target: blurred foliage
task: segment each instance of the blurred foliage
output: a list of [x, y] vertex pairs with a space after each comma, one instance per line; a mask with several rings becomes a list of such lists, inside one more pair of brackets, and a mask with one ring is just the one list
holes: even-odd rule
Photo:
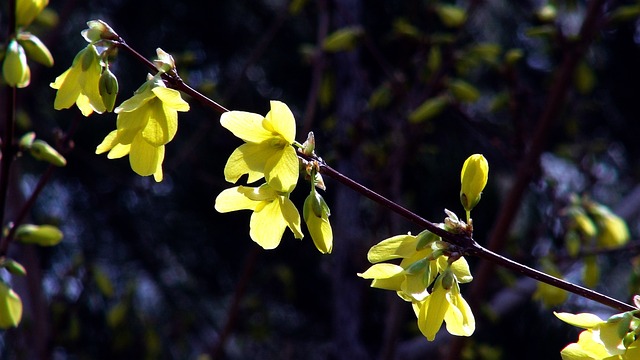
[[[246, 229], [247, 213], [217, 214], [213, 208], [214, 196], [226, 187], [222, 172], [227, 157], [240, 143], [219, 126], [219, 115], [193, 103], [191, 112], [180, 117], [177, 137], [167, 148], [162, 184], [133, 174], [126, 161], [112, 161], [94, 155], [95, 148], [115, 124], [115, 114], [83, 118], [77, 110], [54, 111], [51, 84], [85, 44], [79, 34], [89, 19], [103, 19], [144, 56], [151, 58], [159, 46], [174, 56], [182, 79], [229, 109], [266, 113], [271, 99], [286, 101], [296, 116], [300, 142], [313, 129], [319, 155], [337, 168], [353, 155], [358, 159], [347, 168], [358, 180], [429, 219], [441, 219], [444, 207], [462, 214], [458, 198], [460, 165], [470, 153], [484, 153], [492, 171], [482, 202], [474, 211], [475, 239], [484, 244], [554, 85], [553, 78], [575, 40], [590, 1], [384, 1], [380, 0], [314, 1], [257, 0], [253, 1], [64, 1], [52, 1], [44, 15], [35, 20], [33, 32], [49, 47], [56, 63], [49, 69], [33, 63], [29, 88], [19, 92], [19, 135], [32, 131], [52, 145], [62, 132], [71, 134], [75, 145], [30, 214], [34, 223], [57, 223], [65, 236], [61, 244], [50, 249], [13, 245], [13, 257], [26, 267], [28, 276], [10, 279], [26, 303], [21, 327], [1, 334], [1, 358], [141, 358], [202, 358], [215, 353], [219, 338], [225, 335], [224, 359], [325, 359], [346, 357], [346, 349], [337, 346], [336, 329], [356, 323], [357, 341], [369, 358], [414, 358], [442, 354], [450, 337], [428, 345], [415, 324], [415, 317], [390, 305], [398, 301], [360, 281], [348, 291], [364, 295], [351, 319], [338, 319], [333, 311], [342, 292], [337, 280], [367, 268], [366, 249], [392, 233], [421, 231], [365, 199], [358, 202], [352, 226], [361, 229], [357, 258], [338, 257], [346, 229], [335, 229], [335, 255], [319, 256], [308, 235], [300, 242], [287, 234], [278, 250], [258, 252]], [[553, 125], [546, 148], [513, 227], [504, 254], [537, 268], [551, 257], [567, 279], [580, 282], [583, 265], [563, 252], [567, 226], [563, 212], [573, 194], [583, 194], [620, 212], [628, 221], [632, 239], [637, 239], [640, 203], [632, 194], [640, 179], [639, 110], [637, 103], [640, 68], [638, 2], [608, 1], [596, 38], [575, 70], [562, 112]], [[525, 298], [511, 306], [492, 303], [492, 296], [473, 301], [479, 329], [461, 352], [464, 359], [558, 358], [560, 349], [575, 338], [541, 303], [530, 299], [535, 290], [528, 288]], [[635, 249], [598, 256], [599, 290], [624, 301], [640, 291], [640, 258]], [[119, 104], [145, 80], [147, 69], [126, 56], [119, 56], [111, 68], [120, 81]], [[17, 164], [22, 175], [14, 186], [16, 207], [30, 193], [45, 165], [25, 156]], [[496, 275], [488, 286], [491, 296], [518, 291], [511, 275]], [[348, 215], [337, 211], [336, 182], [325, 178], [332, 219]], [[569, 294], [564, 308], [608, 312]], [[352, 273], [336, 273], [336, 262], [349, 262]], [[241, 286], [247, 286], [233, 314], [233, 296]], [[344, 79], [356, 79], [361, 93], [346, 92], [354, 84]], [[342, 119], [344, 107], [357, 116]], [[469, 258], [472, 274], [480, 262]], [[230, 313], [233, 327], [225, 334]]]

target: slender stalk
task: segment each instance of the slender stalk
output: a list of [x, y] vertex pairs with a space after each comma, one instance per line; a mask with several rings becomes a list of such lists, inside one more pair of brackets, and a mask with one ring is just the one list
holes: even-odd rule
[[[1, 155], [0, 166], [0, 226], [4, 225], [9, 182], [10, 178], [10, 168], [15, 155], [14, 140], [16, 104], [16, 87], [5, 87], [6, 99], [6, 109], [4, 129], [2, 136], [2, 143], [0, 146]], [[9, 0], [8, 33], [7, 40], [15, 37], [16, 20], [15, 16], [16, 0]], [[7, 237], [3, 237], [0, 241], [0, 257], [7, 254], [10, 239]]]
[[[597, 292], [552, 276], [514, 261], [491, 251], [481, 246], [469, 236], [464, 234], [454, 234], [443, 229], [396, 203], [371, 190], [347, 177], [325, 164], [319, 161], [320, 171], [324, 174], [329, 176], [364, 196], [388, 208], [409, 220], [441, 237], [446, 241], [460, 248], [461, 252], [466, 255], [476, 256], [490, 262], [539, 281], [570, 292], [599, 303], [621, 311], [628, 311], [635, 310], [635, 307]], [[307, 156], [301, 156], [308, 160]]]
[[[432, 232], [457, 247], [462, 254], [476, 256], [495, 264], [553, 286], [570, 292], [610, 307], [623, 311], [636, 310], [633, 306], [594, 291], [554, 277], [509, 259], [482, 247], [468, 234], [458, 234], [449, 232], [396, 203], [342, 174], [328, 165], [321, 159], [315, 156], [309, 156], [299, 152], [298, 156], [304, 160], [317, 162], [321, 173], [331, 177], [347, 187], [402, 216], [421, 227]], [[186, 84], [177, 74], [166, 74], [165, 80], [174, 88], [182, 91], [191, 96], [204, 105], [221, 114], [228, 111], [227, 109], [201, 94]], [[157, 72], [155, 65], [126, 44], [123, 39], [114, 42], [116, 45], [125, 49], [136, 58], [143, 63], [153, 72]]]

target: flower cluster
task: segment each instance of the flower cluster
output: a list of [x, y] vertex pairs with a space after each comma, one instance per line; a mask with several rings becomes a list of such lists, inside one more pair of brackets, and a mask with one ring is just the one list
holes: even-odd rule
[[585, 330], [580, 333], [578, 342], [569, 344], [561, 352], [562, 360], [631, 360], [640, 359], [640, 320], [637, 316], [637, 310], [614, 315], [605, 321], [593, 314], [587, 313], [574, 314], [568, 313], [553, 313], [562, 321]]
[[[437, 236], [426, 230], [415, 236], [410, 234], [393, 236], [373, 246], [368, 253], [368, 259], [373, 265], [359, 276], [366, 279], [372, 279], [371, 287], [395, 291], [401, 299], [411, 302], [418, 321], [418, 328], [429, 341], [433, 341], [444, 320], [448, 333], [460, 336], [469, 336], [475, 331], [475, 321], [472, 311], [460, 292], [459, 284], [471, 282], [472, 276], [465, 258], [451, 250], [450, 245]], [[398, 265], [385, 262], [394, 259], [402, 259]], [[445, 224], [439, 224], [443, 229], [452, 230]]]
[[108, 159], [120, 158], [128, 155], [131, 168], [140, 176], [152, 176], [158, 182], [163, 180], [162, 164], [165, 156], [165, 145], [174, 138], [178, 128], [177, 113], [190, 110], [189, 104], [183, 100], [179, 91], [167, 87], [163, 79], [163, 74], [176, 72], [175, 62], [172, 56], [161, 49], [157, 49], [157, 58], [154, 62], [157, 71], [155, 75], [148, 75], [147, 80], [135, 92], [133, 96], [114, 109], [118, 90], [118, 80], [108, 67], [109, 59], [121, 39], [110, 26], [99, 19], [87, 22], [88, 29], [83, 30], [82, 35], [89, 44], [77, 54], [71, 66], [52, 83], [51, 87], [58, 90], [54, 104], [54, 109], [66, 109], [76, 104], [84, 116], [113, 110], [117, 115], [116, 129], [109, 133], [96, 148], [96, 154], [108, 152]]
[[[218, 212], [227, 212], [239, 210], [253, 210], [250, 222], [250, 238], [265, 249], [272, 249], [278, 246], [287, 227], [291, 230], [296, 238], [301, 239], [303, 235], [300, 229], [300, 216], [297, 209], [289, 198], [298, 181], [301, 168], [297, 153], [293, 146], [305, 149], [309, 147], [295, 142], [296, 126], [293, 114], [287, 105], [279, 101], [270, 101], [270, 110], [265, 117], [258, 114], [241, 111], [232, 111], [224, 113], [220, 118], [221, 125], [245, 142], [232, 152], [224, 168], [225, 179], [233, 184], [246, 174], [248, 183], [253, 183], [264, 178], [266, 183], [258, 187], [239, 186], [225, 190], [216, 197], [215, 207]], [[331, 253], [333, 237], [328, 219], [330, 212], [323, 198], [316, 190], [319, 184], [317, 170], [314, 166], [305, 170], [311, 181], [311, 193], [305, 202], [303, 211], [304, 219], [316, 247], [323, 253]]]

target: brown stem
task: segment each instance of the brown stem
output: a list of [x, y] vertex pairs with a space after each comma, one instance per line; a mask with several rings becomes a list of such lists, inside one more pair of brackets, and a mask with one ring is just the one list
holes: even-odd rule
[[[0, 164], [0, 228], [4, 224], [10, 174], [11, 163], [13, 162], [16, 151], [13, 142], [14, 142], [16, 103], [16, 87], [5, 87], [6, 97], [6, 104], [7, 108], [5, 116], [4, 132], [2, 135], [2, 143], [0, 146], [1, 155]], [[16, 21], [15, 13], [16, 7], [16, 0], [10, 0], [8, 8], [8, 34], [7, 39], [11, 39], [15, 37]], [[3, 237], [0, 241], [0, 256], [6, 255], [10, 240], [8, 237]]]
[[[345, 176], [317, 159], [322, 173], [329, 176], [364, 196], [390, 209], [396, 213], [439, 236], [444, 240], [458, 247], [462, 254], [480, 257], [492, 264], [501, 266], [539, 281], [570, 292], [621, 311], [627, 311], [636, 310], [633, 306], [594, 291], [552, 276], [509, 259], [500, 255], [481, 246], [469, 236], [464, 234], [455, 234], [442, 229], [435, 224], [428, 221], [407, 209]], [[299, 154], [306, 160], [313, 160], [314, 158]]]

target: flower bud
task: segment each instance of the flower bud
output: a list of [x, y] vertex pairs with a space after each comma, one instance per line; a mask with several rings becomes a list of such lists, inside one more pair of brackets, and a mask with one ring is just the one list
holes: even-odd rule
[[117, 95], [119, 88], [118, 84], [118, 80], [108, 67], [106, 67], [100, 77], [99, 82], [99, 92], [107, 111], [112, 112], [114, 107]]
[[12, 259], [5, 258], [2, 260], [0, 260], [0, 267], [6, 268], [8, 272], [14, 275], [25, 276], [26, 276], [26, 269], [18, 262]]
[[435, 241], [440, 240], [439, 236], [427, 230], [424, 230], [417, 235], [416, 250], [417, 251], [421, 250], [429, 246]]
[[37, 159], [48, 162], [53, 165], [61, 167], [66, 165], [66, 159], [57, 151], [47, 143], [45, 141], [37, 139], [38, 140], [34, 140], [29, 149], [32, 156]]
[[314, 134], [313, 132], [309, 132], [306, 140], [302, 145], [302, 153], [306, 155], [310, 156], [314, 153], [315, 147], [315, 139]]
[[313, 241], [317, 249], [324, 254], [331, 253], [333, 245], [333, 235], [329, 220], [330, 212], [329, 208], [322, 196], [314, 189], [311, 192], [305, 200], [303, 207], [303, 217]]
[[445, 290], [449, 290], [450, 289], [454, 286], [455, 278], [454, 274], [453, 273], [450, 268], [447, 268], [442, 274], [442, 285]]
[[23, 243], [39, 245], [40, 246], [54, 246], [61, 242], [63, 234], [57, 227], [50, 225], [43, 225], [23, 224], [17, 228], [15, 238], [19, 241]]
[[452, 28], [456, 28], [461, 26], [466, 20], [467, 16], [465, 10], [460, 7], [453, 5], [441, 4], [436, 7], [436, 11], [440, 19], [445, 26]]
[[101, 20], [92, 20], [87, 22], [88, 29], [82, 30], [81, 34], [89, 43], [93, 43], [97, 42], [101, 40], [116, 40], [120, 37], [118, 35], [108, 24]]
[[27, 32], [22, 32], [17, 36], [17, 40], [23, 48], [28, 58], [33, 60], [43, 65], [48, 67], [52, 67], [54, 63], [54, 60], [49, 50], [45, 45], [39, 38], [32, 34]]
[[16, 0], [16, 24], [19, 26], [26, 26], [32, 23], [33, 21], [42, 11], [48, 4], [48, 0]]
[[161, 72], [166, 72], [177, 69], [174, 58], [171, 55], [160, 48], [157, 48], [156, 51], [158, 59], [153, 61], [157, 69]]
[[11, 327], [17, 327], [21, 320], [23, 306], [20, 297], [4, 282], [0, 281], [0, 329], [7, 329]]
[[405, 272], [409, 275], [415, 275], [425, 270], [425, 268], [429, 266], [429, 261], [427, 258], [423, 258], [413, 263], [406, 268]]
[[3, 77], [7, 84], [12, 87], [24, 88], [30, 84], [30, 70], [27, 63], [27, 58], [23, 47], [15, 40], [11, 40], [6, 50], [5, 56], [2, 68]]
[[482, 192], [487, 183], [488, 179], [489, 166], [487, 161], [482, 154], [473, 154], [464, 163], [461, 173], [461, 186], [460, 199], [463, 206], [467, 212], [474, 208], [480, 200]]
[[21, 137], [19, 143], [19, 148], [22, 150], [26, 150], [30, 149], [34, 141], [36, 136], [35, 132], [28, 132]]

